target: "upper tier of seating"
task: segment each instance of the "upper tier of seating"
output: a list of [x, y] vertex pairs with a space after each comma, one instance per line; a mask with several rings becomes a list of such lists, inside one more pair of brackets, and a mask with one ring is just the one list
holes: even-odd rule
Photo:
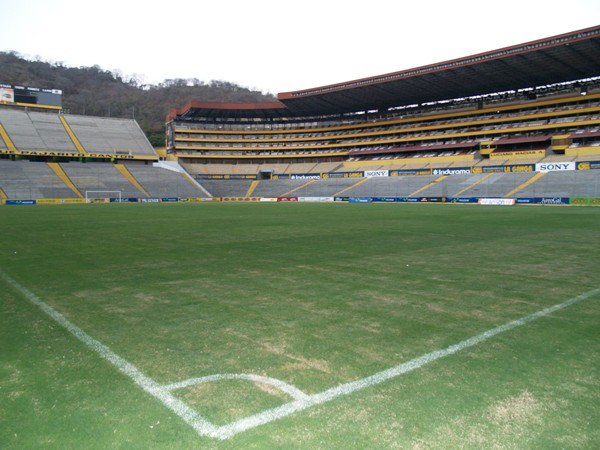
[[[330, 119], [295, 126], [280, 127], [278, 122], [211, 123], [207, 120], [200, 122], [172, 122], [168, 124], [168, 151], [187, 162], [194, 160], [205, 162], [213, 161], [224, 164], [254, 164], [269, 160], [275, 163], [298, 162], [307, 158], [316, 158], [322, 161], [342, 161], [350, 159], [363, 159], [413, 157], [450, 154], [463, 155], [480, 153], [486, 156], [493, 152], [513, 152], [550, 149], [562, 151], [566, 148], [595, 146], [600, 140], [600, 87], [588, 90], [588, 95], [557, 96], [540, 100], [512, 102], [485, 107], [477, 105], [461, 110], [396, 112], [335, 122]], [[557, 136], [562, 138], [560, 145], [554, 143]]]
[[70, 154], [79, 156], [106, 155], [125, 158], [159, 159], [156, 152], [135, 120], [58, 114], [54, 112], [39, 112], [13, 107], [0, 107], [0, 152], [8, 154], [42, 155], [52, 153]]

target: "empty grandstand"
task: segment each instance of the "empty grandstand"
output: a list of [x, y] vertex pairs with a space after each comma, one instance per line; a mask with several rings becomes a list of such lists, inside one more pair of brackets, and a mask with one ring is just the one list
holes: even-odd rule
[[70, 115], [44, 110], [43, 104], [34, 109], [10, 105], [0, 108], [0, 194], [3, 200], [43, 199], [84, 200], [88, 191], [108, 198], [135, 199], [208, 196], [201, 186], [176, 164], [159, 163], [159, 157], [138, 125], [134, 120]]
[[[571, 176], [572, 188], [548, 189], [548, 183], [554, 176], [534, 176], [540, 172], [566, 170], [581, 175], [583, 170], [599, 168], [600, 155], [600, 26], [549, 38], [405, 71], [301, 91], [278, 94], [278, 102], [255, 104], [214, 103], [193, 101], [167, 116], [167, 150], [170, 158], [175, 158], [215, 195], [266, 196], [435, 196], [482, 195], [524, 197], [534, 192], [541, 197], [561, 192], [561, 196], [600, 195], [578, 185], [591, 186], [588, 176]], [[282, 181], [304, 179], [304, 186], [286, 185]], [[417, 174], [428, 178], [406, 180]], [[331, 182], [336, 178], [346, 178], [345, 182]]]
[[[523, 198], [597, 198], [600, 161], [600, 26], [462, 58], [369, 78], [282, 94], [272, 103], [221, 103], [193, 101], [167, 115], [166, 152], [159, 157], [134, 120], [78, 116], [8, 105], [0, 108], [0, 155], [8, 161], [25, 160], [49, 165], [40, 169], [36, 164], [14, 164], [14, 171], [23, 177], [3, 176], [0, 185], [2, 198], [73, 196], [82, 198], [86, 190], [120, 191], [124, 197], [141, 198], [166, 197], [264, 198], [293, 197], [346, 199], [356, 197], [432, 199], [496, 197]], [[155, 164], [161, 159], [172, 165]]]

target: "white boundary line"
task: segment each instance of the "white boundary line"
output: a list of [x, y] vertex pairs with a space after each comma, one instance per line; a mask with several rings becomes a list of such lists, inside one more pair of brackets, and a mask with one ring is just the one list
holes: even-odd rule
[[246, 430], [271, 422], [295, 413], [371, 386], [379, 384], [403, 374], [410, 372], [432, 362], [483, 342], [499, 334], [513, 329], [589, 298], [600, 293], [600, 287], [570, 299], [560, 304], [555, 305], [489, 330], [441, 350], [431, 352], [399, 365], [359, 380], [339, 385], [338, 386], [310, 396], [303, 400], [299, 400], [250, 416], [220, 427], [218, 431], [218, 438], [225, 439]]
[[156, 398], [193, 428], [201, 435], [212, 436], [216, 437], [216, 427], [183, 402], [175, 397], [153, 380], [145, 375], [133, 365], [115, 353], [108, 347], [93, 338], [71, 322], [53, 308], [41, 300], [33, 293], [0, 270], [0, 277], [32, 303], [37, 306], [45, 313], [86, 345], [112, 364], [119, 370], [147, 392]]
[[[432, 362], [483, 342], [497, 335], [521, 326], [599, 294], [600, 288], [594, 289], [573, 298], [494, 328], [443, 349], [431, 352], [407, 362], [356, 381], [346, 383], [313, 395], [307, 395], [293, 386], [276, 379], [249, 374], [220, 374], [187, 380], [162, 386], [145, 375], [133, 365], [113, 352], [105, 345], [94, 339], [1, 270], [0, 277], [16, 290], [81, 341], [111, 363], [119, 370], [160, 401], [201, 435], [217, 438], [222, 440], [227, 439], [239, 433], [271, 422], [312, 407], [386, 381], [424, 366]], [[222, 426], [215, 426], [183, 402], [172, 395], [170, 391], [200, 383], [228, 379], [246, 379], [275, 386], [293, 397], [294, 401], [259, 413]]]

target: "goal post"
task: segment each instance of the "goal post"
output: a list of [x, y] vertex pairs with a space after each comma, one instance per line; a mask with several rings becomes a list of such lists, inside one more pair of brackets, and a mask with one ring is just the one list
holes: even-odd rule
[[119, 203], [122, 199], [121, 195], [121, 191], [89, 191], [85, 190], [85, 203], [109, 203], [111, 198], [116, 198]]

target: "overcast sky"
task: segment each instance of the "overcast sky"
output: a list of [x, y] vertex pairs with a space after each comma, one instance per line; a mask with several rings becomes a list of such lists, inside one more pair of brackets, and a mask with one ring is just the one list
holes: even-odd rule
[[[230, 0], [210, 1], [106, 0], [91, 2], [80, 0], [0, 0], [0, 51], [15, 51], [27, 58], [61, 63], [74, 67], [99, 65], [102, 69], [140, 78], [146, 84], [156, 84], [172, 78], [196, 78], [203, 81], [222, 80], [273, 94], [309, 88], [407, 69], [543, 38], [600, 24], [600, 0], [502, 0], [415, 0]], [[15, 83], [19, 80], [0, 80], [6, 83]]]

